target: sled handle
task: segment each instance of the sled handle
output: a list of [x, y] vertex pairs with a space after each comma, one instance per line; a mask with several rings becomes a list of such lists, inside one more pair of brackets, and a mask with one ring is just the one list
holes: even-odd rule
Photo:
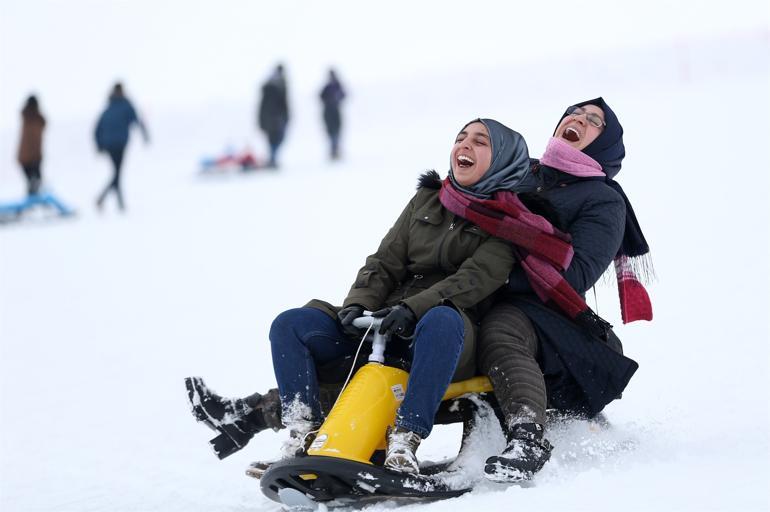
[[369, 329], [370, 327], [373, 334], [372, 347], [372, 352], [369, 356], [368, 361], [373, 362], [377, 362], [383, 364], [385, 360], [384, 353], [387, 342], [387, 335], [379, 334], [379, 328], [384, 318], [373, 317], [369, 311], [364, 311], [364, 315], [353, 320], [353, 326], [363, 329]]

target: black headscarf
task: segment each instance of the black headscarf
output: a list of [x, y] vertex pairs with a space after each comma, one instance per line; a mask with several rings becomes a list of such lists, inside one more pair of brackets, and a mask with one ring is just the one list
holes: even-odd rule
[[516, 192], [530, 191], [536, 187], [535, 180], [530, 171], [530, 162], [527, 145], [524, 139], [520, 134], [495, 120], [477, 118], [465, 124], [461, 131], [474, 122], [480, 122], [486, 127], [490, 138], [492, 157], [489, 169], [484, 174], [476, 184], [466, 187], [456, 182], [452, 172], [450, 163], [449, 177], [455, 188], [475, 197], [482, 198], [489, 198], [496, 190], [508, 190]]

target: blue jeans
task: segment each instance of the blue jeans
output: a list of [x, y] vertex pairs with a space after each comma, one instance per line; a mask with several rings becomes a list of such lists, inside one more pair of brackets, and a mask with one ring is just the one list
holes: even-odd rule
[[[317, 424], [322, 421], [316, 367], [348, 355], [354, 355], [357, 344], [346, 337], [336, 321], [321, 311], [314, 308], [299, 308], [282, 312], [273, 322], [270, 332], [271, 347], [274, 370], [278, 385], [284, 416], [288, 421], [307, 420]], [[432, 430], [435, 415], [444, 393], [452, 378], [463, 347], [464, 328], [462, 318], [456, 310], [444, 305], [430, 309], [417, 324], [414, 338], [405, 355], [413, 361], [405, 397], [397, 413], [396, 425], [410, 430], [426, 438]], [[307, 417], [295, 418], [291, 412], [296, 410], [292, 404], [296, 401], [307, 407]]]

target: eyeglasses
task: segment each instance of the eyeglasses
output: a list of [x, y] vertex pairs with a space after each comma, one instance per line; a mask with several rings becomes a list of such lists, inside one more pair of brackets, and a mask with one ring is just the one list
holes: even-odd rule
[[578, 116], [585, 115], [588, 123], [597, 128], [601, 128], [606, 125], [605, 121], [596, 113], [587, 112], [586, 110], [581, 107], [577, 106], [570, 106], [567, 110], [567, 115]]

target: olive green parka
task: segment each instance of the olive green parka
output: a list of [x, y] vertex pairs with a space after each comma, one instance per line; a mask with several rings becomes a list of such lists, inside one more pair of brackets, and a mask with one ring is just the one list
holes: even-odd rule
[[[510, 244], [483, 231], [476, 225], [446, 210], [439, 201], [440, 182], [436, 173], [428, 173], [421, 178], [418, 190], [382, 241], [377, 251], [368, 257], [365, 264], [359, 271], [342, 307], [357, 304], [371, 311], [401, 303], [409, 307], [419, 319], [431, 308], [440, 305], [451, 305], [462, 315], [464, 323], [464, 348], [452, 381], [468, 378], [475, 374], [475, 335], [479, 305], [505, 283], [514, 263], [514, 258]], [[315, 299], [306, 306], [319, 308], [335, 318], [340, 308]]]

